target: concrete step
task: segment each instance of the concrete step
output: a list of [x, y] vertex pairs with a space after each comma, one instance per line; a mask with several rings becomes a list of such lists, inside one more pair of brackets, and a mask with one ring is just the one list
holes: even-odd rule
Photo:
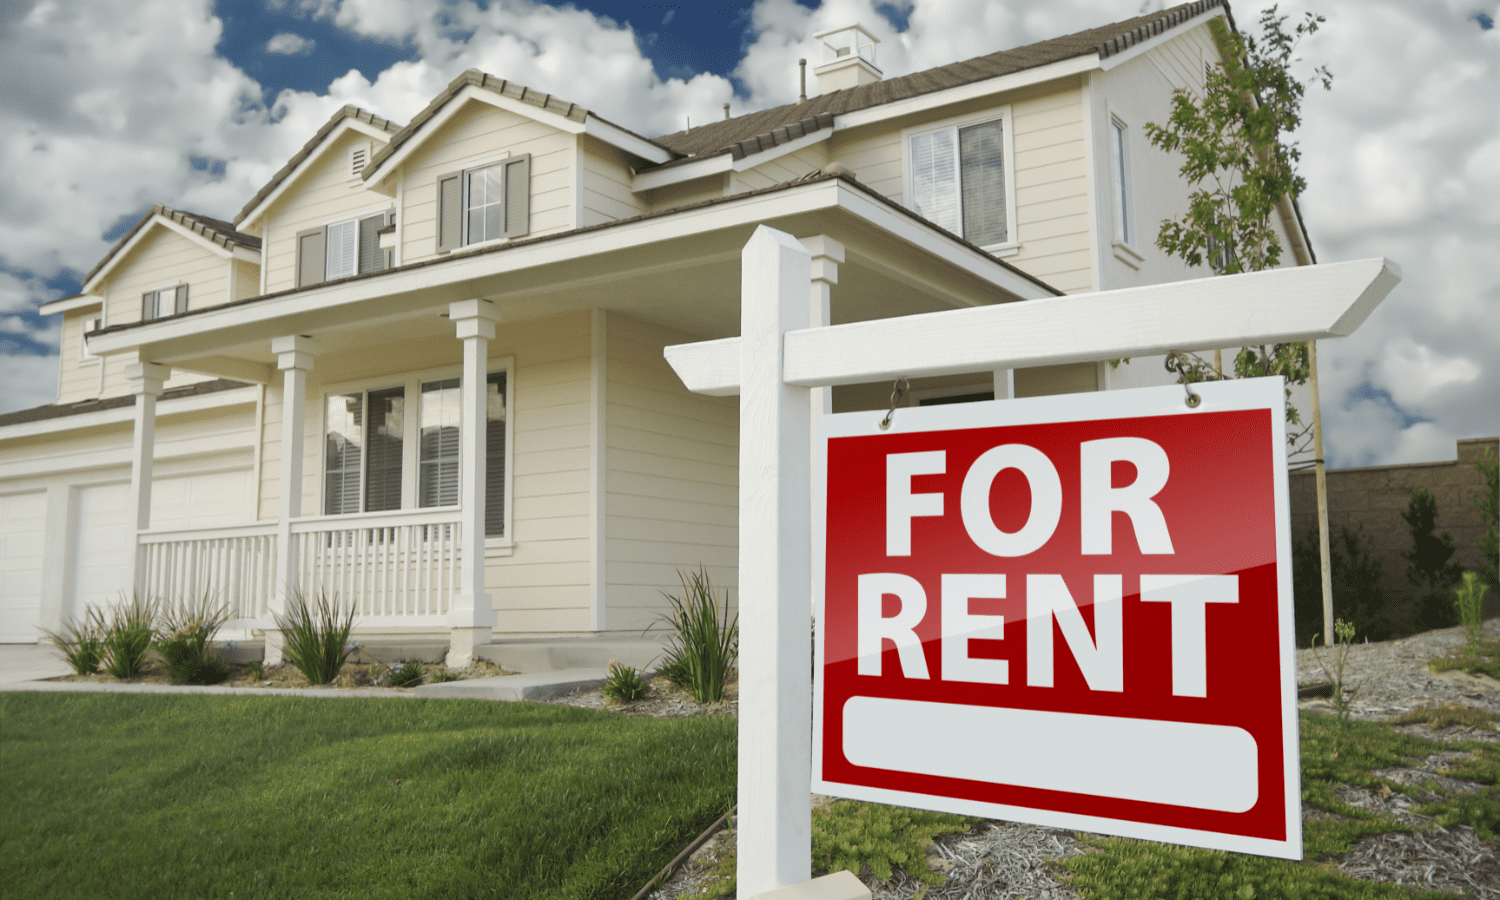
[[667, 646], [665, 637], [609, 636], [603, 637], [500, 639], [476, 648], [476, 655], [510, 671], [524, 673], [553, 673], [580, 668], [604, 671], [612, 658], [642, 671], [653, 671]]
[[411, 691], [415, 696], [427, 698], [458, 699], [475, 699], [516, 702], [545, 700], [578, 688], [594, 686], [605, 680], [607, 672], [603, 667], [593, 668], [579, 668], [420, 685]]

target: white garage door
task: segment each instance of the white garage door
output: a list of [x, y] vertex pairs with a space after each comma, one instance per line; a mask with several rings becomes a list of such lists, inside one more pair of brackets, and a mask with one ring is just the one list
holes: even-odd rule
[[43, 538], [47, 504], [45, 490], [20, 494], [0, 496], [0, 643], [35, 642], [40, 636], [38, 630], [43, 557]]

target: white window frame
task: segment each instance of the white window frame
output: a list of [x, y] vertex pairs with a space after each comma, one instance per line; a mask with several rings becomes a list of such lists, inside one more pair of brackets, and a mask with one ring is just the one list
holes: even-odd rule
[[[169, 283], [165, 283], [141, 292], [153, 294], [153, 315], [148, 318], [143, 316], [142, 321], [155, 321], [175, 314], [175, 295], [177, 288], [187, 285], [186, 281], [178, 280]], [[162, 294], [170, 292], [173, 306], [172, 310], [165, 313], [162, 312]], [[192, 293], [190, 287], [187, 300], [190, 310], [192, 301]]]
[[[959, 128], [995, 121], [1001, 121], [1004, 165], [1007, 238], [1004, 242], [982, 246], [983, 250], [997, 257], [1009, 257], [1019, 252], [1021, 246], [1019, 242], [1016, 203], [1014, 126], [1011, 106], [1007, 104], [980, 112], [938, 120], [903, 129], [901, 133], [905, 206], [914, 211], [913, 202], [915, 181], [911, 145], [912, 138], [943, 131], [954, 132], [955, 153], [958, 147], [957, 132]], [[959, 204], [958, 221], [962, 227], [961, 164], [959, 160], [957, 170], [959, 174]]]
[[[1139, 269], [1145, 257], [1136, 246], [1137, 217], [1134, 208], [1134, 193], [1131, 175], [1132, 169], [1131, 136], [1132, 130], [1124, 118], [1110, 109], [1107, 117], [1105, 158], [1109, 160], [1111, 213], [1112, 247], [1115, 257], [1134, 269]], [[1119, 152], [1118, 162], [1116, 158], [1117, 147]]]
[[[421, 384], [461, 377], [461, 364], [445, 366], [321, 386], [318, 409], [318, 517], [345, 520], [366, 516], [374, 517], [452, 507], [419, 507], [420, 423]], [[402, 470], [401, 503], [399, 510], [365, 512], [369, 441], [361, 439], [359, 513], [325, 514], [327, 498], [326, 444], [327, 436], [327, 400], [330, 395], [364, 393], [366, 406], [361, 419], [361, 428], [366, 427], [368, 412], [368, 393], [403, 386], [406, 403], [402, 435]], [[487, 377], [499, 372], [505, 372], [505, 471], [503, 535], [486, 537], [486, 556], [510, 556], [514, 546], [514, 429], [515, 409], [513, 400], [515, 377], [513, 355], [488, 359]]]
[[[466, 250], [471, 248], [492, 246], [510, 242], [512, 238], [503, 235], [491, 239], [472, 243], [468, 241], [469, 231], [469, 212], [467, 186], [469, 176], [473, 173], [504, 162], [514, 154], [508, 150], [485, 156], [464, 165], [459, 174], [460, 180], [460, 250]], [[505, 204], [505, 199], [502, 195], [501, 204]]]
[[[327, 275], [329, 244], [327, 236], [329, 228], [352, 224], [355, 232], [354, 270], [351, 274], [338, 276], [338, 278], [354, 277], [359, 274], [358, 267], [361, 254], [359, 243], [359, 221], [381, 213], [390, 218], [395, 218], [395, 209], [387, 203], [382, 205], [372, 207], [325, 223], [323, 227], [325, 235], [324, 260], [325, 283], [336, 279]], [[394, 262], [388, 257], [386, 269], [392, 268]], [[376, 240], [378, 250], [378, 234]]]
[[90, 352], [87, 345], [86, 336], [89, 332], [102, 327], [103, 318], [102, 311], [85, 315], [80, 323], [79, 332], [80, 349], [78, 361], [83, 364], [97, 364], [101, 362], [102, 358]]

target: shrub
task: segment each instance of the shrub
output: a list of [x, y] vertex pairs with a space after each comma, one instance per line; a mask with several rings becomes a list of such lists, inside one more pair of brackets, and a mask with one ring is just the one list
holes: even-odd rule
[[948, 814], [854, 801], [841, 801], [818, 809], [813, 816], [812, 843], [812, 864], [814, 871], [848, 870], [857, 875], [866, 868], [881, 881], [889, 881], [898, 867], [925, 885], [939, 885], [945, 880], [926, 865], [926, 849], [936, 835], [968, 831], [975, 819]]
[[416, 661], [408, 661], [397, 667], [392, 667], [389, 671], [389, 682], [392, 687], [401, 688], [413, 687], [421, 683], [423, 675], [420, 663]]
[[681, 598], [663, 592], [672, 607], [672, 614], [662, 616], [674, 630], [659, 672], [674, 683], [689, 690], [698, 703], [722, 701], [728, 672], [736, 658], [738, 637], [737, 616], [730, 621], [728, 593], [724, 592], [722, 612], [715, 601], [713, 586], [705, 568], [701, 566], [696, 572], [678, 571], [683, 590]]
[[209, 645], [228, 614], [227, 606], [211, 607], [209, 597], [205, 595], [195, 603], [186, 605], [179, 611], [169, 610], [163, 614], [161, 632], [155, 644], [165, 663], [173, 683], [203, 685], [220, 683], [228, 677], [229, 669], [227, 662], [212, 653]]
[[110, 610], [109, 621], [104, 630], [102, 641], [105, 648], [104, 667], [109, 674], [120, 679], [140, 676], [148, 652], [156, 635], [155, 625], [158, 613], [158, 602], [134, 594], [128, 603], [123, 602]]
[[1482, 557], [1486, 562], [1486, 571], [1481, 573], [1490, 585], [1500, 589], [1500, 458], [1487, 449], [1483, 457], [1476, 463], [1476, 467], [1482, 474], [1486, 483], [1486, 490], [1474, 500], [1487, 527], [1479, 542]]
[[1475, 655], [1479, 652], [1483, 624], [1482, 617], [1483, 600], [1488, 587], [1476, 572], [1464, 572], [1462, 579], [1462, 586], [1455, 590], [1455, 606], [1464, 631], [1468, 652]]
[[1447, 591], [1460, 577], [1461, 567], [1448, 562], [1457, 549], [1450, 533], [1436, 534], [1437, 508], [1435, 498], [1430, 490], [1424, 488], [1413, 491], [1408, 509], [1400, 514], [1409, 526], [1413, 544], [1411, 551], [1403, 551], [1402, 555], [1408, 562], [1407, 577], [1415, 585], [1428, 591]]
[[[1367, 639], [1379, 641], [1391, 636], [1401, 623], [1394, 622], [1385, 607], [1383, 564], [1372, 552], [1373, 541], [1363, 534], [1362, 525], [1352, 531], [1347, 526], [1340, 526], [1339, 533], [1330, 541], [1330, 564], [1335, 609], [1340, 618], [1348, 619]], [[1296, 639], [1299, 645], [1306, 646], [1315, 634], [1324, 631], [1320, 555], [1316, 531], [1311, 531], [1294, 545], [1293, 569]]]
[[431, 679], [432, 683], [446, 683], [456, 681], [462, 679], [459, 674], [446, 669], [441, 669], [434, 672]]
[[288, 660], [314, 685], [328, 684], [333, 681], [351, 652], [348, 642], [354, 619], [353, 605], [342, 611], [338, 603], [322, 592], [311, 606], [302, 593], [296, 592], [289, 600], [287, 614], [275, 614], [275, 623], [285, 642], [284, 652]]
[[105, 656], [106, 649], [104, 644], [105, 624], [98, 610], [91, 606], [86, 611], [81, 623], [70, 618], [64, 622], [61, 633], [44, 629], [45, 636], [65, 658], [76, 674], [85, 675], [96, 673]]
[[608, 675], [601, 688], [603, 694], [608, 698], [617, 702], [631, 702], [642, 698], [648, 693], [648, 686], [638, 671], [632, 667], [622, 664], [618, 659], [609, 661]]

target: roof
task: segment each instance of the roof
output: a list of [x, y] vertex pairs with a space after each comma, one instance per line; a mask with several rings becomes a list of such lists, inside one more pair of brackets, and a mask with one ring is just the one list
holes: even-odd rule
[[85, 285], [106, 268], [110, 263], [131, 240], [147, 226], [155, 216], [160, 215], [223, 248], [231, 251], [237, 247], [258, 251], [262, 248], [260, 238], [238, 232], [231, 223], [194, 213], [172, 209], [159, 204], [154, 206], [123, 236], [83, 279]]
[[[135, 400], [134, 393], [102, 399], [79, 401], [67, 404], [50, 404], [0, 415], [0, 427], [46, 420], [124, 407], [134, 406]], [[227, 379], [215, 379], [165, 391], [159, 399], [165, 401], [185, 397], [214, 393], [247, 386], [243, 383]]]
[[302, 162], [312, 155], [333, 130], [346, 119], [352, 119], [378, 128], [388, 133], [396, 133], [401, 129], [396, 124], [353, 105], [345, 105], [330, 118], [315, 134], [256, 194], [235, 217], [235, 224], [242, 222], [261, 202], [278, 188]]
[[[731, 153], [738, 159], [742, 153], [734, 148], [766, 142], [767, 137], [791, 126], [911, 98], [1090, 54], [1103, 60], [1217, 7], [1228, 11], [1227, 0], [1196, 0], [1173, 8], [1076, 33], [927, 70], [817, 96], [801, 102], [715, 122], [656, 138], [655, 142], [684, 157], [695, 158]], [[771, 145], [784, 142], [770, 138]]]
[[[592, 113], [576, 104], [512, 81], [499, 78], [477, 69], [468, 69], [458, 76], [384, 146], [376, 152], [364, 170], [364, 177], [368, 177], [376, 171], [384, 161], [408, 141], [457, 94], [466, 87], [473, 86], [519, 101], [579, 123], [584, 123]], [[646, 137], [640, 139], [654, 144]]]

